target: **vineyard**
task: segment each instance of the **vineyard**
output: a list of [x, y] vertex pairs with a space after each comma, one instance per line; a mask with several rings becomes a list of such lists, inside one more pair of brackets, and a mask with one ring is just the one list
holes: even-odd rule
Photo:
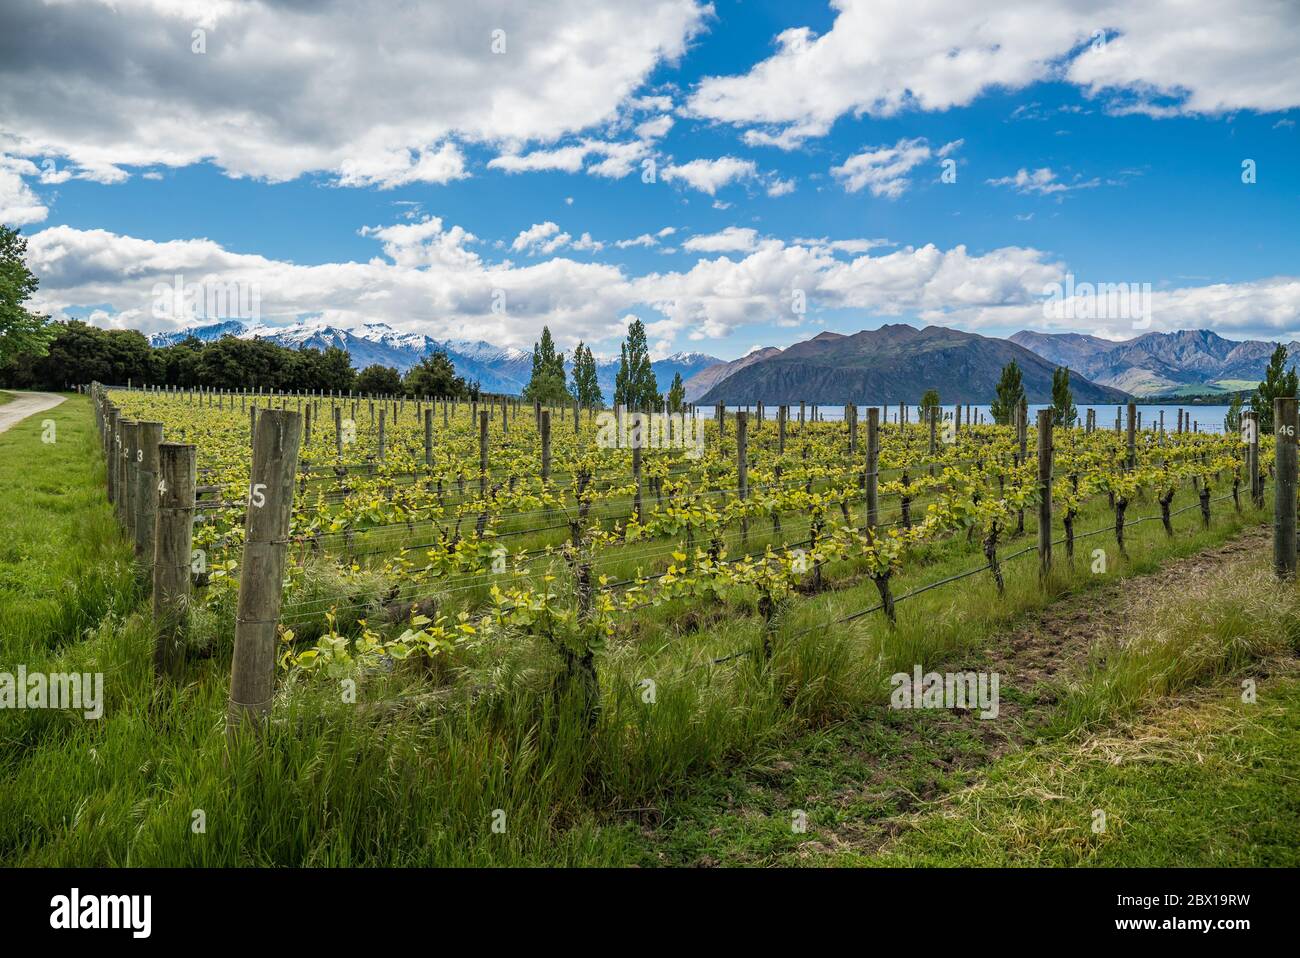
[[[513, 648], [529, 642], [554, 658], [554, 689], [575, 691], [593, 721], [603, 700], [629, 692], [604, 664], [635, 657], [646, 676], [631, 691], [651, 699], [666, 680], [655, 659], [682, 661], [665, 643], [692, 643], [689, 670], [719, 668], [746, 657], [761, 665], [797, 638], [856, 622], [885, 644], [906, 600], [977, 575], [1001, 595], [1009, 577], [1050, 583], [1057, 566], [1105, 574], [1108, 564], [1128, 560], [1132, 526], [1157, 522], [1169, 538], [1184, 527], [1209, 527], [1218, 511], [1262, 506], [1273, 446], [1247, 441], [1255, 431], [1224, 435], [1137, 428], [1130, 408], [1127, 429], [1053, 428], [1048, 411], [1031, 428], [1023, 411], [1011, 426], [971, 425], [942, 412], [921, 423], [880, 423], [880, 409], [846, 408], [843, 421], [829, 423], [784, 407], [708, 418], [532, 407], [509, 400], [469, 402], [95, 390], [105, 445], [122, 450], [109, 489], [141, 555], [153, 555], [148, 518], [137, 518], [158, 473], [158, 447], [192, 451], [197, 467], [162, 497], [187, 528], [166, 537], [189, 570], [181, 582], [155, 577], [155, 603], [184, 599], [188, 622], [166, 615], [156, 660], [166, 672], [188, 656], [235, 648], [231, 717], [272, 711], [272, 694], [309, 683], [374, 682], [400, 676], [404, 698], [437, 699], [469, 680], [479, 692]], [[802, 599], [866, 583], [873, 585], [875, 601], [829, 620], [808, 622], [796, 610]], [[956, 561], [969, 567], [934, 578], [925, 573]]]

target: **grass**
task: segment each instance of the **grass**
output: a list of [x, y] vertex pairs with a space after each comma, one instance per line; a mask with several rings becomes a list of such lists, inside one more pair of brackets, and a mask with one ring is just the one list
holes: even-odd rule
[[[949, 712], [879, 710], [809, 733], [748, 764], [709, 777], [661, 809], [663, 823], [643, 836], [643, 860], [665, 864], [830, 865], [1274, 865], [1300, 862], [1300, 805], [1293, 790], [1300, 768], [1294, 752], [1300, 730], [1293, 707], [1300, 698], [1300, 594], [1276, 588], [1264, 557], [1198, 578], [1196, 604], [1174, 594], [1157, 597], [1123, 639], [1100, 643], [1080, 673], [1052, 687], [1002, 680], [1003, 707], [1029, 704], [1040, 713], [1036, 727], [1017, 727], [1006, 742], [1002, 724], [955, 720]], [[1240, 700], [1245, 675], [1259, 682], [1257, 705]], [[1093, 808], [1107, 812], [1108, 832], [1091, 833]], [[794, 813], [805, 815], [806, 831], [791, 828]], [[982, 663], [962, 660], [959, 669], [980, 668]], [[1275, 682], [1259, 678], [1280, 671]]]
[[12, 401], [14, 397], [12, 393], [0, 390], [0, 405], [6, 404]]
[[1260, 684], [1255, 704], [1242, 702], [1242, 690], [1231, 683], [1081, 741], [1064, 740], [1005, 759], [975, 786], [909, 824], [905, 832], [870, 861], [877, 865], [1180, 867], [1300, 866], [1300, 680], [1293, 675]]
[[[809, 735], [823, 736], [823, 756], [832, 767], [809, 775], [867, 775], [881, 756], [907, 754], [918, 788], [929, 784], [927, 747], [961, 753], [958, 742], [918, 746], [922, 719], [865, 722], [866, 711], [887, 701], [887, 675], [918, 662], [927, 667], [976, 651], [1001, 629], [1068, 592], [1085, 591], [1217, 543], [1262, 518], [1216, 503], [1216, 524], [1207, 531], [1193, 511], [1176, 518], [1178, 535], [1168, 540], [1155, 521], [1128, 532], [1129, 561], [1118, 558], [1104, 537], [1083, 541], [1073, 569], [1061, 567], [1044, 591], [1029, 556], [1007, 564], [1007, 595], [999, 597], [984, 573], [902, 603], [893, 630], [877, 614], [834, 627], [826, 623], [878, 601], [871, 582], [846, 580], [853, 567], [829, 570], [845, 587], [799, 600], [780, 616], [774, 658], [764, 668], [750, 655], [714, 668], [712, 658], [757, 647], [763, 630], [750, 601], [729, 594], [705, 609], [668, 606], [636, 613], [598, 661], [602, 690], [601, 715], [589, 728], [576, 696], [556, 687], [553, 652], [521, 636], [484, 639], [455, 663], [459, 681], [424, 699], [388, 709], [398, 692], [429, 687], [407, 675], [362, 677], [355, 708], [329, 679], [283, 688], [272, 729], [262, 743], [240, 742], [228, 755], [222, 729], [229, 661], [223, 645], [191, 662], [184, 684], [156, 690], [149, 667], [152, 627], [139, 610], [141, 596], [102, 494], [102, 474], [85, 400], [77, 396], [55, 410], [60, 442], [39, 452], [39, 425], [25, 421], [0, 438], [0, 459], [11, 494], [3, 515], [19, 532], [6, 538], [5, 569], [27, 568], [31, 580], [11, 581], [15, 610], [1, 632], [5, 662], [23, 662], [31, 670], [104, 672], [105, 717], [91, 722], [66, 712], [28, 711], [6, 715], [0, 742], [0, 863], [27, 865], [580, 865], [647, 863], [677, 858], [645, 837], [672, 803], [724, 794], [728, 777], [766, 762], [780, 748]], [[954, 540], [931, 547], [906, 565], [895, 593], [978, 565], [978, 545]], [[788, 823], [739, 831], [758, 847], [728, 860], [760, 859], [785, 848]], [[1149, 678], [1113, 693], [1119, 702], [1165, 692]], [[1080, 530], [1105, 526], [1109, 515], [1101, 501], [1079, 520]], [[1107, 576], [1090, 573], [1089, 550], [1111, 548]], [[1186, 680], [1198, 681], [1216, 671], [1197, 666]], [[645, 679], [654, 681], [654, 702], [644, 700]], [[1130, 516], [1155, 510], [1148, 502], [1131, 508]], [[838, 811], [847, 820], [860, 811], [851, 804]], [[892, 815], [909, 810], [887, 797]]]
[[[122, 542], [103, 492], [104, 468], [87, 400], [75, 395], [56, 408], [25, 420], [0, 435], [0, 488], [7, 490], [0, 506], [0, 632], [7, 656], [19, 661], [45, 648], [74, 642], [109, 614], [123, 615], [137, 605], [140, 596], [129, 548]], [[46, 442], [43, 421], [54, 420], [53, 442]]]

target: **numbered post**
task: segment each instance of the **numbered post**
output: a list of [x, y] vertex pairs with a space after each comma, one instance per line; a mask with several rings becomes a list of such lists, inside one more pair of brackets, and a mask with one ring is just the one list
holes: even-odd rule
[[155, 673], [159, 678], [179, 676], [183, 662], [183, 628], [190, 598], [192, 531], [195, 502], [196, 468], [196, 446], [187, 444], [163, 442], [157, 446], [159, 481], [155, 490], [156, 504], [153, 563], [153, 586], [152, 609], [157, 630], [154, 654]]
[[152, 565], [154, 554], [155, 527], [158, 499], [157, 491], [159, 462], [158, 448], [163, 436], [163, 426], [161, 422], [143, 421], [137, 424], [136, 477], [136, 515], [134, 545], [136, 560], [148, 566]]
[[295, 411], [267, 409], [259, 415], [253, 451], [238, 602], [227, 721], [228, 735], [249, 722], [256, 727], [269, 715], [273, 696], [276, 652], [276, 631], [280, 612], [297, 460], [301, 435], [301, 419]]

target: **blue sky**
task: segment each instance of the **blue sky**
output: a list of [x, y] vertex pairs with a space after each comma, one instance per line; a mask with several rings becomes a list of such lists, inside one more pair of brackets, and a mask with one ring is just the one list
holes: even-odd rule
[[[889, 322], [938, 323], [998, 336], [1024, 328], [1135, 336], [1128, 321], [1044, 319], [1044, 285], [1063, 281], [1152, 284], [1151, 329], [1207, 327], [1233, 339], [1300, 337], [1300, 132], [1300, 13], [1295, 5], [1246, 1], [1216, 25], [1217, 5], [1126, 5], [1055, 0], [1031, 4], [892, 3], [659, 2], [555, 5], [544, 17], [516, 3], [388, 18], [378, 4], [324, 4], [308, 18], [293, 4], [235, 11], [200, 3], [70, 3], [54, 10], [23, 0], [0, 14], [0, 33], [23, 45], [0, 58], [0, 220], [23, 225], [48, 312], [152, 331], [212, 317], [159, 313], [156, 287], [173, 279], [254, 285], [262, 323], [385, 321], [399, 330], [528, 346], [547, 322], [566, 347], [582, 338], [611, 353], [629, 316], [645, 319], [657, 354], [689, 349], [731, 359], [759, 345], [787, 345], [828, 329], [847, 333]], [[266, 36], [310, 50], [267, 63]], [[508, 308], [492, 311], [494, 289], [505, 290]], [[1255, 183], [1242, 183], [1243, 161], [1254, 161]], [[791, 309], [795, 292], [805, 294], [807, 312]]]

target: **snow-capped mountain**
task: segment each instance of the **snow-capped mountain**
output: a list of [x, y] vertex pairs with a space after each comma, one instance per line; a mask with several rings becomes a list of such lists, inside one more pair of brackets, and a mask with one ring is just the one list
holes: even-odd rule
[[[191, 336], [207, 343], [231, 335], [246, 339], [265, 339], [289, 348], [341, 348], [348, 352], [357, 370], [376, 363], [404, 372], [434, 350], [445, 350], [460, 376], [470, 381], [477, 381], [485, 392], [521, 394], [531, 374], [533, 352], [515, 347], [503, 347], [483, 341], [439, 340], [417, 333], [400, 332], [383, 323], [369, 323], [349, 330], [320, 323], [304, 323], [281, 327], [254, 325], [232, 320], [188, 327], [177, 331], [153, 334], [149, 338], [153, 346], [171, 346]], [[721, 361], [701, 353], [679, 353], [651, 363], [661, 392], [667, 392], [675, 373], [681, 373], [683, 380]], [[612, 400], [618, 359], [597, 358], [597, 378], [607, 402]]]

